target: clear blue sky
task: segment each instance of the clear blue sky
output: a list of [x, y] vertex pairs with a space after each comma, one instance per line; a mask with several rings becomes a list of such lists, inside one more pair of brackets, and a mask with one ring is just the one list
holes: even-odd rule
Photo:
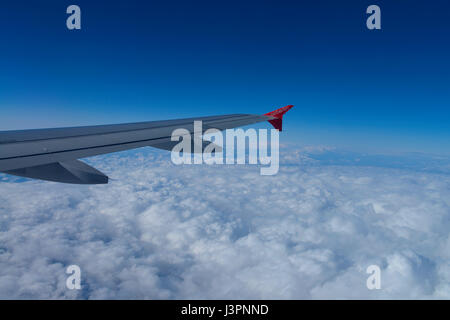
[[[373, 151], [414, 151], [450, 154], [450, 4], [447, 0], [419, 1], [398, 0], [394, 1], [211, 1], [58, 1], [2, 1], [0, 8], [0, 130], [142, 121], [228, 113], [263, 113], [288, 104], [295, 104], [285, 120], [283, 140], [309, 145], [318, 144]], [[379, 4], [382, 14], [382, 30], [370, 31], [365, 27], [366, 7], [371, 4]], [[71, 4], [80, 5], [82, 13], [82, 31], [69, 31], [66, 27], [66, 7]]]

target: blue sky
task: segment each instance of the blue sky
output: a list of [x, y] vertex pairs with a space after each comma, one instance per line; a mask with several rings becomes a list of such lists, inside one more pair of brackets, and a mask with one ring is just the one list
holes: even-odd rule
[[[327, 145], [374, 152], [399, 152], [412, 151], [450, 154], [450, 76], [449, 3], [443, 0], [427, 1], [279, 1], [160, 1], [60, 1], [18, 2], [2, 3], [0, 10], [0, 37], [2, 41], [0, 53], [0, 130], [142, 121], [230, 113], [263, 113], [288, 104], [295, 104], [285, 120], [283, 141], [296, 142], [306, 145]], [[82, 12], [82, 31], [70, 31], [65, 28], [66, 9], [69, 4], [79, 4]], [[378, 3], [382, 13], [382, 30], [370, 31], [365, 28], [366, 7]]]

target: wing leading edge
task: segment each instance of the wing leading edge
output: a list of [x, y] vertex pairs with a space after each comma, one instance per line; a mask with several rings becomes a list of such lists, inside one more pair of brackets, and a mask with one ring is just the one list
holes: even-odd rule
[[171, 137], [173, 130], [183, 128], [193, 133], [193, 124], [195, 120], [201, 120], [204, 128], [215, 128], [222, 130], [268, 121], [277, 129], [281, 131], [281, 123], [283, 115], [293, 106], [287, 106], [263, 115], [239, 114], [158, 121], [122, 124], [64, 128], [23, 130], [17, 131], [6, 131], [0, 132], [0, 172], [30, 178], [67, 183], [86, 184], [100, 184], [108, 182], [108, 177], [99, 171], [78, 160], [82, 158], [148, 146], [169, 150], [173, 144]]

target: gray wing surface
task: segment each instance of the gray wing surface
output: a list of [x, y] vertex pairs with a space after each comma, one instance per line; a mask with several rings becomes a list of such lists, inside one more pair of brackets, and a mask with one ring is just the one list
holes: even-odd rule
[[194, 120], [202, 120], [203, 129], [214, 128], [221, 130], [243, 126], [265, 121], [272, 121], [279, 117], [270, 115], [232, 114], [228, 115], [169, 120], [123, 124], [62, 128], [25, 130], [15, 131], [0, 131], [0, 172], [37, 179], [68, 183], [85, 184], [99, 184], [108, 182], [108, 177], [99, 171], [78, 160], [82, 158], [148, 146], [169, 150], [178, 142], [171, 141], [172, 132], [176, 129], [183, 128], [193, 134]]

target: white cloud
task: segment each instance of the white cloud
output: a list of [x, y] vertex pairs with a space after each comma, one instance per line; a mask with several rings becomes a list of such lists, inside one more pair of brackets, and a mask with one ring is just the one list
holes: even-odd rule
[[[260, 176], [257, 166], [173, 166], [167, 152], [138, 151], [95, 158], [89, 162], [114, 179], [109, 185], [91, 186], [78, 186], [26, 180], [0, 176], [0, 298], [147, 298], [151, 299], [180, 298], [246, 298], [259, 299], [296, 298], [450, 298], [450, 176], [445, 172], [448, 162], [441, 166], [435, 162], [408, 166], [406, 170], [388, 166], [370, 167], [372, 159], [359, 155], [338, 154], [336, 150], [325, 148], [281, 150], [282, 164], [277, 176]], [[78, 264], [82, 272], [82, 291], [72, 291], [65, 288], [66, 266]], [[381, 267], [382, 290], [367, 290], [366, 285], [366, 267], [375, 263]]]

